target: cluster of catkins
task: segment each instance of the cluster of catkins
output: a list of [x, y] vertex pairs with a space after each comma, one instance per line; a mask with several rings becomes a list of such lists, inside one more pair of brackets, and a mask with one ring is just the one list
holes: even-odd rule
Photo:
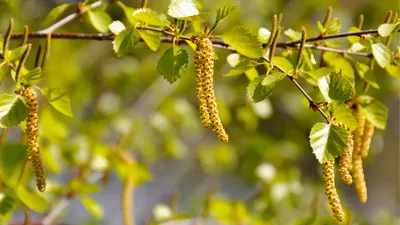
[[194, 57], [195, 73], [196, 91], [198, 102], [201, 121], [204, 127], [208, 128], [212, 127], [215, 132], [218, 136], [221, 141], [228, 142], [229, 138], [221, 122], [218, 111], [217, 106], [216, 100], [214, 92], [213, 82], [214, 66], [214, 52], [213, 48], [212, 43], [208, 38], [194, 36], [191, 40], [196, 46], [196, 51]]
[[37, 96], [34, 90], [29, 86], [25, 86], [22, 94], [25, 99], [27, 107], [28, 114], [27, 123], [26, 133], [27, 137], [27, 159], [32, 161], [33, 166], [36, 179], [36, 184], [39, 191], [44, 192], [46, 187], [46, 179], [44, 173], [43, 166], [40, 154], [39, 138], [38, 131], [38, 103]]
[[[354, 182], [359, 202], [366, 203], [367, 199], [367, 189], [363, 171], [362, 160], [363, 158], [367, 157], [372, 137], [374, 130], [374, 126], [364, 116], [357, 105], [352, 106], [353, 113], [357, 121], [357, 127], [354, 132], [347, 131], [348, 137], [348, 141], [347, 148], [340, 154], [339, 173], [344, 183], [351, 185]], [[333, 159], [323, 164], [323, 171], [325, 188], [325, 192], [328, 197], [328, 201], [335, 217], [338, 221], [342, 221], [344, 218], [344, 214], [335, 186], [335, 177], [334, 168], [335, 160]], [[341, 123], [334, 123], [336, 126], [347, 128]]]

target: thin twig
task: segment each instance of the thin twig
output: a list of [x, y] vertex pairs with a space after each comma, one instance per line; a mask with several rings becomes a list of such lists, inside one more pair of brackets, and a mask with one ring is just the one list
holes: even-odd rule
[[45, 34], [50, 33], [59, 28], [63, 26], [68, 23], [74, 19], [87, 12], [89, 9], [93, 9], [98, 7], [102, 5], [103, 3], [103, 1], [98, 1], [85, 8], [80, 12], [73, 13], [62, 19], [56, 23], [45, 29], [39, 31], [36, 33], [43, 33]]

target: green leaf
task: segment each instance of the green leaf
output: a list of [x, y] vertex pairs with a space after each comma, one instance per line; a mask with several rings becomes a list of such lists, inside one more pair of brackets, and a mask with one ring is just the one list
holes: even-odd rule
[[388, 110], [386, 106], [382, 103], [377, 100], [373, 99], [369, 104], [363, 105], [362, 104], [361, 109], [364, 114], [370, 123], [371, 122], [376, 128], [384, 130], [385, 129], [387, 121], [388, 115]]
[[260, 29], [259, 27], [258, 33], [259, 37], [262, 42], [267, 42], [270, 37], [271, 33], [269, 30], [263, 27], [261, 27]]
[[261, 77], [257, 77], [250, 81], [249, 86], [248, 84], [247, 90], [248, 96], [251, 101], [255, 103], [262, 101], [271, 95], [274, 89], [276, 84], [285, 77], [285, 74], [279, 72], [275, 72], [273, 73], [268, 75], [264, 77], [260, 76]]
[[12, 50], [7, 51], [7, 53], [6, 60], [10, 62], [17, 60], [19, 60], [22, 56], [26, 50], [27, 48], [27, 44], [26, 44], [24, 45], [23, 45]]
[[392, 34], [397, 32], [399, 25], [399, 23], [394, 23], [396, 24], [383, 24], [379, 26], [378, 31], [379, 35], [383, 37], [386, 37], [391, 35]]
[[310, 135], [310, 142], [313, 152], [320, 163], [322, 164], [333, 159], [337, 157], [347, 148], [348, 136], [347, 131], [343, 128], [337, 126], [324, 123], [317, 123], [312, 127]]
[[98, 219], [102, 219], [103, 217], [103, 209], [101, 205], [93, 199], [88, 197], [82, 197], [84, 198], [80, 198], [80, 200], [85, 207], [90, 213], [92, 215], [96, 218]]
[[9, 224], [7, 223], [11, 218], [12, 214], [17, 204], [17, 199], [14, 193], [12, 193], [5, 195], [2, 192], [0, 195], [0, 224]]
[[293, 30], [289, 28], [288, 30], [284, 31], [284, 34], [289, 37], [292, 41], [296, 41], [301, 39], [301, 34], [302, 36], [301, 32], [298, 32]]
[[236, 6], [221, 6], [223, 7], [218, 8], [216, 12], [216, 20], [212, 28], [211, 27], [211, 31], [215, 29], [223, 19], [229, 15], [230, 13], [236, 9]]
[[2, 84], [4, 77], [6, 73], [6, 65], [5, 67], [6, 63], [2, 62], [4, 63], [0, 63], [0, 85]]
[[227, 73], [223, 75], [226, 76], [233, 76], [241, 74], [261, 64], [253, 60], [246, 58], [245, 59], [241, 61]]
[[238, 53], [251, 58], [258, 58], [262, 56], [261, 44], [258, 39], [257, 35], [252, 32], [247, 28], [242, 26], [236, 26], [221, 35], [222, 39], [227, 42], [227, 43], [238, 51]]
[[371, 45], [373, 55], [378, 64], [383, 68], [384, 68], [389, 64], [391, 57], [391, 53], [389, 48], [381, 43], [376, 43]]
[[294, 68], [290, 61], [284, 57], [278, 56], [274, 56], [271, 61], [272, 65], [276, 65], [278, 66], [286, 72], [290, 74], [293, 73], [294, 69]]
[[[349, 42], [353, 44], [354, 43], [356, 43], [360, 41], [360, 36], [348, 36], [347, 38]], [[356, 27], [352, 27], [350, 28], [349, 28], [348, 32], [357, 32], [362, 31], [358, 28]]]
[[134, 26], [135, 25], [139, 22], [132, 16], [134, 15], [132, 15], [135, 10], [134, 8], [128, 7], [120, 1], [118, 1], [116, 2], [118, 6], [120, 6], [123, 10], [126, 17], [129, 23]]
[[58, 111], [62, 113], [67, 116], [72, 117], [73, 115], [71, 107], [70, 99], [66, 92], [60, 88], [55, 88], [47, 87], [49, 88], [45, 88], [39, 89], [44, 96], [51, 105]]
[[393, 61], [393, 62], [388, 64], [386, 68], [385, 68], [389, 75], [394, 76], [392, 77], [400, 78], [400, 66], [397, 62]]
[[108, 31], [108, 25], [112, 23], [112, 18], [106, 13], [102, 11], [90, 11], [86, 12], [88, 13], [89, 20], [93, 27], [98, 31], [104, 33]]
[[347, 60], [337, 53], [331, 52], [326, 52], [323, 54], [323, 58], [325, 62], [337, 72], [342, 72], [342, 74], [352, 82], [354, 82], [355, 77], [354, 74], [354, 70], [352, 66]]
[[171, 17], [178, 18], [182, 18], [192, 16], [199, 14], [199, 12], [196, 6], [192, 0], [171, 0], [171, 2], [168, 9], [168, 13]]
[[134, 51], [134, 48], [139, 41], [140, 41], [140, 37], [138, 32], [133, 28], [129, 28], [119, 33], [115, 38], [113, 42], [113, 48], [117, 55], [117, 56], [121, 56]]
[[329, 74], [331, 71], [330, 69], [325, 67], [322, 67], [315, 70], [305, 72], [313, 78], [313, 79], [318, 80], [324, 76]]
[[73, 4], [61, 4], [51, 10], [47, 16], [41, 24], [41, 26], [47, 26], [51, 24], [65, 12], [69, 7], [75, 5]]
[[7, 187], [14, 188], [17, 184], [26, 159], [26, 147], [25, 145], [13, 143], [14, 144], [5, 144], [0, 147], [0, 170], [2, 174], [1, 180]]
[[140, 36], [152, 51], [157, 51], [161, 43], [161, 33], [148, 30], [138, 30], [138, 32]]
[[335, 34], [340, 32], [341, 26], [341, 22], [339, 18], [334, 18], [330, 20], [326, 25], [325, 30], [327, 34]]
[[356, 61], [355, 64], [356, 71], [357, 71], [361, 78], [362, 78], [373, 87], [377, 89], [379, 89], [379, 86], [377, 82], [375, 74], [370, 69], [368, 65], [361, 63]]
[[117, 35], [121, 32], [126, 29], [125, 25], [121, 22], [117, 20], [118, 21], [113, 21], [108, 27], [111, 32], [116, 35]]
[[354, 88], [351, 82], [345, 77], [337, 73], [332, 72], [328, 75], [325, 76], [318, 80], [318, 86], [322, 94], [327, 102], [332, 102], [332, 100], [343, 101], [345, 101], [351, 97], [353, 93], [354, 89]]
[[34, 84], [36, 84], [41, 81], [42, 77], [43, 79], [41, 67], [37, 67], [32, 70], [31, 70], [24, 74], [20, 75], [19, 80], [20, 83], [29, 84], [29, 85]]
[[44, 212], [48, 209], [49, 204], [48, 200], [41, 195], [38, 191], [32, 191], [34, 192], [29, 191], [22, 186], [17, 186], [16, 191], [17, 196], [27, 207], [36, 212]]
[[170, 22], [167, 19], [165, 15], [161, 15], [154, 11], [148, 8], [142, 8], [135, 10], [132, 15], [135, 19], [139, 21], [150, 25], [157, 26], [166, 27], [164, 26], [169, 26]]
[[209, 13], [207, 12], [202, 12], [197, 15], [195, 15], [187, 17], [182, 18], [182, 20], [185, 20], [193, 22], [204, 22], [208, 19]]
[[118, 161], [116, 165], [116, 170], [117, 174], [122, 181], [129, 179], [127, 178], [132, 178], [135, 185], [137, 186], [151, 179], [152, 177], [151, 173], [145, 165], [140, 163], [126, 163]]
[[172, 84], [173, 83], [181, 77], [186, 72], [188, 64], [188, 55], [186, 51], [187, 50], [181, 49], [179, 46], [175, 45], [173, 47], [166, 50], [159, 59], [157, 64], [157, 68], [160, 73], [168, 82]]
[[17, 125], [24, 120], [27, 116], [27, 110], [25, 105], [21, 97], [17, 95], [4, 94], [0, 94], [0, 127], [11, 127]]
[[341, 122], [347, 126], [350, 130], [350, 131], [354, 131], [355, 130], [357, 126], [357, 122], [354, 117], [351, 111], [347, 106], [347, 104], [334, 102], [333, 104], [332, 102], [333, 112], [332, 117], [335, 117], [337, 122]]

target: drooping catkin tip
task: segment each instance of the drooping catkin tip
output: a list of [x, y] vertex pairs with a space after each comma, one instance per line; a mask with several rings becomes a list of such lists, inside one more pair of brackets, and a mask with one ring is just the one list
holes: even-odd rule
[[335, 185], [335, 177], [334, 168], [335, 160], [333, 159], [323, 164], [323, 172], [324, 180], [325, 192], [328, 198], [328, 201], [334, 216], [338, 221], [343, 221], [345, 216], [343, 209], [341, 205], [340, 201]]
[[368, 196], [367, 192], [367, 188], [365, 180], [364, 173], [361, 156], [360, 156], [355, 159], [353, 159], [353, 170], [352, 170], [354, 181], [355, 186], [358, 198], [361, 203], [366, 203], [367, 201]]

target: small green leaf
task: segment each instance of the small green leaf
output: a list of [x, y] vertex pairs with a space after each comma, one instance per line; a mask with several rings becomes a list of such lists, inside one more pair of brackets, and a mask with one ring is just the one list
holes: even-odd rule
[[132, 15], [135, 10], [134, 8], [128, 7], [120, 1], [118, 1], [116, 2], [118, 6], [119, 6], [123, 9], [125, 16], [130, 24], [134, 26], [135, 25], [139, 22], [132, 16]]
[[394, 33], [397, 32], [399, 25], [399, 23], [394, 23], [396, 24], [383, 24], [379, 26], [378, 31], [379, 35], [383, 37], [385, 37], [389, 36]]
[[22, 56], [26, 50], [28, 45], [26, 44], [24, 45], [23, 45], [12, 50], [7, 51], [7, 53], [6, 60], [10, 62], [17, 60], [19, 60]]
[[216, 20], [212, 28], [211, 27], [211, 31], [215, 29], [221, 21], [233, 11], [236, 9], [236, 6], [223, 6], [219, 8], [218, 8], [216, 12]]
[[168, 13], [171, 17], [178, 18], [182, 18], [197, 15], [200, 13], [196, 7], [196, 6], [192, 0], [171, 0], [171, 2], [168, 9]]
[[262, 56], [261, 44], [259, 40], [258, 39], [257, 35], [250, 31], [248, 28], [240, 26], [236, 26], [221, 35], [222, 39], [228, 43], [228, 44], [234, 48], [241, 54], [248, 57], [253, 58], [258, 58]]
[[45, 88], [39, 89], [44, 96], [51, 105], [58, 111], [62, 113], [67, 116], [72, 117], [73, 115], [71, 107], [70, 99], [66, 92], [60, 88], [55, 88], [47, 87], [49, 88]]
[[359, 62], [355, 62], [355, 67], [357, 72], [360, 76], [362, 78], [373, 87], [377, 89], [379, 89], [379, 86], [377, 82], [375, 74], [370, 70], [368, 65]]
[[88, 13], [89, 20], [93, 27], [98, 31], [104, 33], [108, 31], [108, 25], [112, 23], [112, 19], [106, 12], [100, 11], [90, 11], [86, 12]]
[[278, 66], [286, 72], [290, 74], [293, 73], [294, 69], [294, 68], [290, 61], [284, 57], [278, 56], [274, 56], [271, 61], [272, 65], [276, 65]]
[[17, 204], [17, 199], [14, 193], [12, 193], [5, 195], [2, 192], [0, 195], [0, 224], [9, 224], [7, 223], [11, 218], [12, 214]]
[[301, 39], [301, 34], [302, 36], [301, 32], [298, 32], [293, 30], [289, 28], [288, 30], [284, 31], [284, 34], [289, 37], [292, 41], [296, 41]]
[[394, 76], [392, 77], [400, 78], [400, 66], [397, 62], [393, 61], [393, 62], [388, 64], [386, 68], [385, 68], [389, 75]]
[[325, 29], [320, 21], [317, 21], [317, 25], [318, 29], [319, 30], [321, 34], [325, 32]]
[[[356, 43], [360, 41], [360, 36], [348, 36], [347, 38], [349, 42], [353, 44], [354, 43]], [[362, 31], [358, 28], [356, 27], [352, 27], [350, 28], [349, 28], [348, 32], [357, 32]]]
[[325, 67], [322, 67], [315, 70], [305, 72], [315, 80], [318, 80], [324, 76], [329, 74], [331, 71], [330, 69]]
[[188, 64], [188, 55], [186, 51], [187, 50], [181, 49], [179, 46], [175, 45], [173, 47], [166, 50], [159, 59], [157, 64], [157, 68], [160, 73], [168, 82], [172, 84], [173, 83], [181, 77], [186, 72]]
[[24, 120], [27, 116], [27, 110], [25, 105], [21, 97], [17, 95], [1, 94], [0, 97], [0, 127], [11, 127], [17, 125]]
[[345, 101], [351, 97], [353, 93], [354, 89], [354, 88], [351, 82], [345, 77], [337, 73], [332, 72], [328, 75], [325, 76], [318, 80], [318, 86], [322, 94], [327, 102], [331, 102], [334, 100], [341, 101]]
[[119, 33], [115, 38], [113, 42], [113, 48], [117, 55], [117, 56], [121, 56], [134, 51], [134, 48], [139, 41], [140, 39], [139, 33], [133, 28], [129, 28]]
[[317, 123], [312, 127], [310, 135], [310, 142], [313, 152], [320, 163], [322, 164], [333, 159], [337, 157], [347, 148], [348, 136], [347, 131], [343, 128], [337, 126], [324, 123]]
[[326, 25], [326, 29], [325, 30], [327, 34], [335, 34], [340, 32], [341, 26], [341, 22], [339, 18], [335, 18], [331, 19]]
[[140, 36], [152, 51], [157, 51], [161, 43], [161, 33], [148, 30], [138, 30]]
[[17, 184], [26, 159], [26, 147], [25, 145], [13, 143], [14, 144], [5, 144], [0, 147], [0, 170], [2, 174], [1, 180], [7, 187], [14, 188]]
[[44, 212], [48, 209], [49, 204], [48, 200], [42, 196], [39, 192], [35, 191], [29, 191], [22, 186], [17, 186], [16, 191], [17, 196], [27, 207], [36, 212]]
[[333, 104], [332, 102], [333, 112], [332, 116], [336, 118], [335, 122], [341, 122], [347, 126], [350, 130], [350, 131], [354, 131], [355, 130], [357, 126], [357, 122], [354, 117], [351, 111], [347, 106], [347, 104], [334, 102]]
[[249, 70], [250, 69], [262, 64], [248, 58], [245, 58], [245, 59], [241, 61], [226, 74], [223, 75], [226, 76], [233, 76], [241, 74]]
[[249, 84], [247, 88], [248, 96], [251, 101], [255, 103], [262, 101], [271, 95], [274, 89], [276, 84], [285, 77], [285, 74], [279, 72], [275, 72], [273, 73], [268, 75], [264, 77], [263, 76], [257, 77], [250, 81]]
[[381, 129], [385, 129], [387, 121], [388, 115], [388, 110], [386, 106], [382, 103], [377, 100], [373, 99], [369, 104], [363, 105], [361, 107], [362, 112], [364, 113], [369, 122], [371, 122], [376, 128]]
[[187, 17], [182, 18], [182, 20], [185, 20], [193, 22], [204, 22], [208, 19], [209, 13], [207, 12], [202, 12], [197, 15], [195, 15]]
[[51, 24], [58, 18], [70, 7], [74, 5], [75, 4], [61, 4], [51, 10], [47, 16], [41, 24], [41, 26], [47, 26]]
[[323, 58], [325, 62], [337, 72], [340, 72], [340, 70], [342, 74], [352, 82], [354, 82], [355, 77], [354, 74], [354, 70], [351, 64], [343, 57], [337, 53], [331, 52], [326, 52], [323, 54]]
[[117, 35], [121, 32], [126, 29], [125, 25], [121, 22], [117, 20], [118, 21], [113, 21], [108, 27], [111, 32], [116, 35]]
[[384, 68], [389, 64], [391, 57], [391, 53], [389, 48], [381, 43], [376, 43], [371, 45], [373, 55], [378, 64], [383, 68]]
[[259, 37], [262, 42], [267, 42], [270, 37], [271, 33], [269, 30], [263, 27], [261, 27], [260, 29], [259, 27], [258, 33]]
[[93, 199], [88, 197], [82, 197], [84, 198], [80, 198], [80, 200], [85, 207], [90, 213], [92, 215], [96, 218], [98, 219], [102, 219], [103, 217], [103, 209], [101, 205]]
[[132, 15], [135, 19], [139, 21], [150, 25], [157, 26], [166, 27], [164, 26], [169, 26], [170, 22], [167, 19], [165, 15], [161, 15], [154, 11], [148, 8], [142, 8], [135, 10]]
[[20, 83], [29, 84], [29, 85], [36, 84], [41, 81], [42, 77], [43, 79], [41, 67], [37, 67], [32, 70], [31, 70], [24, 74], [20, 75], [19, 80]]

